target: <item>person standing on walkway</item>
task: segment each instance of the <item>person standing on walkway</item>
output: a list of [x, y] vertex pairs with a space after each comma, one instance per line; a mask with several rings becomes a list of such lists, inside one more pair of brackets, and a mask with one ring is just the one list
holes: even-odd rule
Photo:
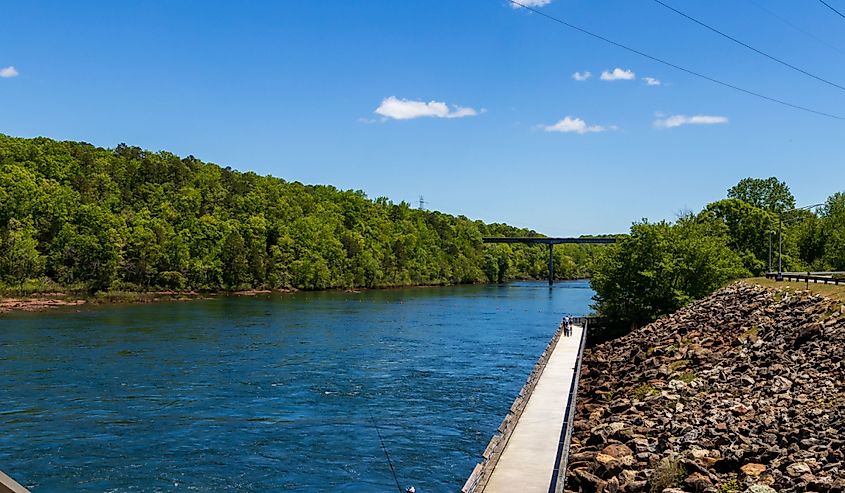
[[571, 336], [572, 332], [571, 327], [571, 319], [569, 315], [567, 314], [564, 319], [564, 335], [567, 337]]

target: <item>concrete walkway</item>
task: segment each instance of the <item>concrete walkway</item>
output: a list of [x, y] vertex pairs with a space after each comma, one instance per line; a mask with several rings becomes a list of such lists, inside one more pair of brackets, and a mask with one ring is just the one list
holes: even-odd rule
[[567, 408], [582, 331], [581, 327], [573, 326], [573, 336], [560, 338], [506, 446], [493, 471], [489, 481], [484, 489], [484, 493], [548, 493], [557, 455], [565, 412]]
[[0, 472], [0, 493], [31, 493], [27, 489], [22, 486], [1, 471]]

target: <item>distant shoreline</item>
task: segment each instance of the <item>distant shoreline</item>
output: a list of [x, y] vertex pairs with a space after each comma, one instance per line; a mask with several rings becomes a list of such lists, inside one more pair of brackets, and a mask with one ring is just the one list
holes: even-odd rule
[[[128, 303], [152, 303], [166, 301], [190, 301], [206, 299], [222, 296], [253, 296], [267, 294], [287, 294], [299, 292], [346, 292], [351, 293], [364, 291], [440, 287], [466, 285], [496, 285], [500, 283], [469, 283], [465, 284], [423, 284], [374, 287], [330, 288], [315, 290], [302, 290], [295, 288], [271, 289], [252, 289], [232, 291], [211, 291], [207, 292], [166, 290], [142, 292], [126, 291], [103, 292], [91, 294], [83, 293], [69, 293], [61, 292], [37, 293], [26, 295], [0, 295], [0, 315], [19, 312], [38, 312], [61, 307], [78, 307], [96, 305]], [[524, 281], [542, 281], [545, 279], [515, 278], [505, 282]], [[574, 278], [572, 279], [557, 279], [556, 281], [588, 280], [590, 278]]]

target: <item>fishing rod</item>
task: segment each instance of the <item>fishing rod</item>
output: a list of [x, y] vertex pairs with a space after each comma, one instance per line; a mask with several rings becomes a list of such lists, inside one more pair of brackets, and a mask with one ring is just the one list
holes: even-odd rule
[[405, 493], [401, 486], [397, 476], [393, 465], [384, 442], [378, 426], [372, 412], [371, 408], [368, 406], [369, 414], [374, 427], [378, 435], [380, 443], [386, 457], [398, 490], [401, 493]]

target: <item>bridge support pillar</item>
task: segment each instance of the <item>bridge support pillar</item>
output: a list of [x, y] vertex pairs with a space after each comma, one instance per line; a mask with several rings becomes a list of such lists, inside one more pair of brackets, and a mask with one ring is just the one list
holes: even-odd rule
[[553, 247], [554, 247], [553, 243], [548, 243], [549, 251], [549, 255], [548, 276], [548, 280], [549, 286], [552, 286], [554, 282], [554, 266]]

